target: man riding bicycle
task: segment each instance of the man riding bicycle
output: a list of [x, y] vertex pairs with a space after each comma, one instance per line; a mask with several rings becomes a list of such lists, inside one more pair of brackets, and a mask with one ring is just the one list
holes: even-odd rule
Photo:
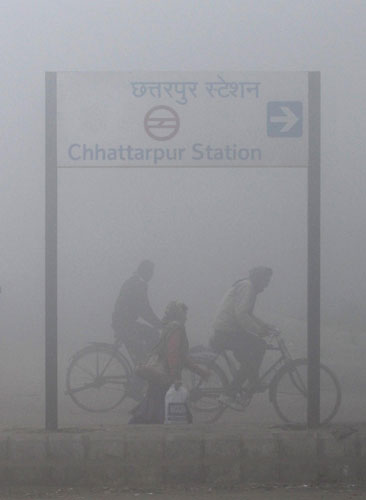
[[228, 388], [228, 400], [233, 400], [240, 391], [244, 382], [248, 379], [249, 385], [248, 390], [251, 391], [258, 387], [259, 369], [263, 359], [266, 347], [266, 343], [263, 339], [273, 327], [267, 324], [253, 314], [257, 296], [269, 285], [272, 275], [272, 268], [261, 266], [250, 270], [249, 277], [239, 280], [228, 290], [219, 306], [214, 322], [214, 333], [210, 341], [211, 348], [215, 351], [230, 350], [240, 365], [236, 375]]
[[[142, 362], [159, 341], [159, 330], [162, 325], [160, 320], [151, 308], [148, 297], [148, 284], [153, 275], [154, 269], [154, 264], [148, 260], [144, 260], [139, 265], [135, 273], [123, 283], [121, 290], [116, 302], [112, 318], [112, 325], [117, 339], [122, 340], [131, 356], [136, 363]], [[143, 322], [139, 321], [141, 318]]]

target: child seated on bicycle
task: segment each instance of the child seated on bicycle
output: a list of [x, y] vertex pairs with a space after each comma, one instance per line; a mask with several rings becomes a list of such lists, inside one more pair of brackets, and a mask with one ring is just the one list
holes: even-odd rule
[[[209, 371], [199, 366], [190, 359], [189, 354], [189, 346], [185, 326], [187, 315], [187, 306], [181, 302], [172, 301], [167, 306], [164, 317], [162, 321], [163, 326], [160, 341], [152, 353], [155, 357], [157, 361], [156, 374], [149, 378], [149, 384], [145, 398], [132, 411], [132, 416], [129, 422], [133, 424], [144, 423], [155, 423], [159, 424], [164, 423], [165, 411], [165, 395], [168, 389], [172, 384], [181, 380], [182, 369], [186, 368], [197, 373], [201, 376], [205, 378], [209, 376]], [[144, 372], [140, 370], [141, 375]], [[154, 369], [149, 371], [153, 373]]]

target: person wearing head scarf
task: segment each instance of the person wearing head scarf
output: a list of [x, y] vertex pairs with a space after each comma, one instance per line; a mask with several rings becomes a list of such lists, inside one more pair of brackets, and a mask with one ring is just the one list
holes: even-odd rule
[[187, 316], [187, 307], [184, 303], [176, 301], [171, 301], [167, 307], [162, 321], [162, 325], [161, 337], [158, 345], [154, 349], [152, 354], [156, 356], [163, 369], [164, 376], [149, 381], [148, 388], [145, 397], [132, 411], [132, 416], [129, 423], [133, 424], [148, 423], [155, 423], [159, 424], [164, 423], [165, 401], [165, 395], [170, 386], [174, 383], [180, 383], [183, 369], [188, 369], [196, 373], [205, 378], [209, 375], [208, 371], [195, 364], [189, 357], [189, 345], [185, 327]]
[[148, 297], [148, 285], [153, 275], [154, 269], [154, 264], [148, 260], [143, 260], [131, 277], [124, 282], [116, 301], [112, 317], [112, 328], [114, 329], [116, 339], [124, 342], [128, 351], [135, 362], [142, 362], [159, 340], [159, 329], [163, 325], [152, 309]]
[[272, 268], [260, 266], [250, 270], [248, 278], [241, 279], [234, 283], [224, 296], [218, 308], [214, 321], [214, 333], [210, 341], [211, 347], [217, 352], [224, 350], [230, 350], [240, 365], [239, 369], [228, 391], [228, 396], [233, 399], [240, 391], [244, 382], [248, 379], [250, 389], [254, 389], [258, 385], [259, 369], [265, 353], [266, 344], [263, 338], [272, 327], [254, 315], [255, 303], [258, 295], [269, 285], [272, 275]]

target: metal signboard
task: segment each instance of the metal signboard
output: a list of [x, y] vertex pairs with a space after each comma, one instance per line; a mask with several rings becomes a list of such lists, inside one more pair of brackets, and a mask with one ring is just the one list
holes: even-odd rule
[[57, 73], [57, 94], [58, 166], [65, 167], [97, 166], [101, 167], [220, 166], [236, 166], [245, 167], [270, 166], [306, 167], [308, 163], [308, 77], [306, 72], [285, 73], [273, 72], [212, 72], [192, 73], [181, 72], [139, 73], [118, 73], [106, 72], [90, 73], [77, 72], [73, 73]]

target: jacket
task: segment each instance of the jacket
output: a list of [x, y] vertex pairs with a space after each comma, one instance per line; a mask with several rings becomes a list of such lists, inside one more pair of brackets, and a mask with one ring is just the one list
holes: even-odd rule
[[115, 330], [126, 328], [135, 323], [140, 318], [144, 320], [147, 323], [158, 328], [162, 325], [160, 321], [151, 308], [148, 297], [148, 283], [141, 278], [136, 272], [127, 280], [123, 284], [118, 297], [116, 301], [112, 317], [112, 325]]
[[237, 333], [241, 331], [259, 335], [263, 335], [263, 327], [264, 323], [254, 316], [253, 313], [257, 295], [254, 289], [253, 285], [249, 279], [245, 279], [239, 281], [230, 288], [224, 296], [218, 308], [213, 325], [215, 332], [230, 333]]

